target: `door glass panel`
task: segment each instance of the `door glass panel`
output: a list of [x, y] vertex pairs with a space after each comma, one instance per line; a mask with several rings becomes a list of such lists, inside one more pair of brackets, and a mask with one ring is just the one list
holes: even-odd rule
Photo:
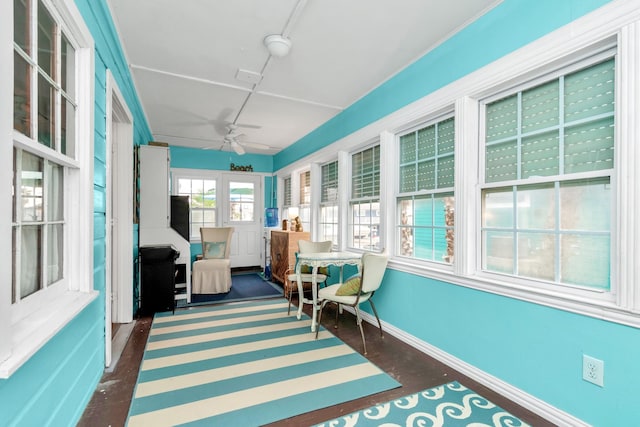
[[232, 221], [253, 222], [255, 217], [255, 211], [254, 207], [255, 201], [255, 189], [253, 183], [245, 182], [237, 182], [231, 181], [229, 184], [229, 220]]

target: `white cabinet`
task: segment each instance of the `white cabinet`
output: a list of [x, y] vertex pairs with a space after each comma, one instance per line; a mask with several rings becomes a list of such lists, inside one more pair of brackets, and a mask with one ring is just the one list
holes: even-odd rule
[[140, 176], [140, 209], [139, 246], [166, 245], [172, 245], [181, 253], [176, 262], [176, 267], [178, 271], [176, 278], [176, 292], [175, 299], [186, 299], [188, 304], [191, 299], [191, 261], [190, 242], [184, 238], [170, 226], [170, 189], [169, 185], [170, 159], [168, 147], [152, 146], [139, 146]]

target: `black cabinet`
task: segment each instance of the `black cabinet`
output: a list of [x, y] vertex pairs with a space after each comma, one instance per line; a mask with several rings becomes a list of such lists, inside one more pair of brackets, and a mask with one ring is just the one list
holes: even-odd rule
[[172, 246], [168, 245], [162, 246], [144, 246], [139, 248], [141, 271], [141, 298], [140, 311], [142, 314], [151, 315], [157, 312], [170, 311], [174, 311], [175, 307], [176, 260], [179, 256], [179, 252]]

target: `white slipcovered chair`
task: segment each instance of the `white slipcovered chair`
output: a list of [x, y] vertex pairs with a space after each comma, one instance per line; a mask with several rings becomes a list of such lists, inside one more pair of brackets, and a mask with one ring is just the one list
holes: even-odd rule
[[[326, 241], [316, 242], [304, 240], [299, 240], [298, 243], [299, 253], [309, 253], [330, 252], [333, 244], [332, 241]], [[291, 301], [293, 292], [298, 292], [297, 281], [297, 276], [295, 273], [295, 265], [293, 269], [288, 269], [285, 275], [284, 292], [289, 302], [288, 313], [290, 315]], [[312, 273], [307, 269], [308, 272], [304, 272], [301, 274], [301, 278], [303, 286], [303, 290], [312, 288]], [[323, 273], [317, 272], [316, 281], [318, 284], [326, 281], [328, 275], [326, 270], [322, 269]], [[303, 303], [301, 295], [299, 298], [299, 304]]]
[[192, 272], [192, 293], [197, 294], [211, 294], [226, 293], [230, 291], [231, 287], [231, 277], [230, 254], [231, 239], [233, 232], [233, 227], [200, 227], [202, 247], [202, 259], [194, 262]]
[[335, 329], [337, 326], [337, 317], [340, 311], [338, 306], [343, 305], [353, 307], [356, 315], [356, 320], [359, 327], [363, 343], [364, 354], [367, 353], [365, 339], [359, 309], [359, 305], [368, 300], [378, 323], [381, 336], [383, 336], [381, 324], [374, 304], [371, 298], [380, 286], [385, 272], [388, 260], [386, 256], [370, 253], [364, 253], [362, 257], [361, 275], [350, 278], [341, 283], [334, 284], [320, 289], [318, 293], [318, 299], [321, 303], [318, 325], [316, 329], [316, 340], [318, 336], [319, 326], [322, 319], [322, 313], [325, 306], [331, 302], [337, 304]]

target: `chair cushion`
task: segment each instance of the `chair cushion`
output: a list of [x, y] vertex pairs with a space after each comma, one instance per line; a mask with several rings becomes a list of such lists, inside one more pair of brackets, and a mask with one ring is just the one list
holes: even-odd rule
[[[325, 276], [330, 276], [329, 271], [329, 267], [318, 267], [317, 272], [319, 274], [321, 274]], [[302, 265], [301, 268], [301, 273], [304, 274], [312, 274], [312, 267], [308, 265]], [[295, 254], [296, 260], [296, 264], [294, 268], [294, 270], [297, 268], [298, 260], [299, 253], [297, 251]]]
[[343, 296], [356, 295], [360, 288], [361, 275], [354, 275], [342, 283], [335, 293], [336, 296]]
[[204, 246], [205, 250], [203, 256], [207, 259], [221, 259], [225, 258], [226, 244], [225, 240], [220, 242], [205, 242]]

